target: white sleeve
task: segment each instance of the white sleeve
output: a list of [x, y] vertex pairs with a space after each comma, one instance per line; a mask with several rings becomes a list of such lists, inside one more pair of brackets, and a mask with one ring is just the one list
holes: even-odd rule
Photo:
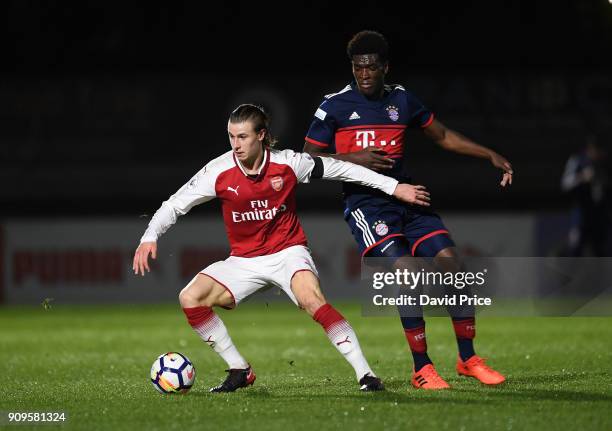
[[284, 150], [284, 154], [287, 162], [291, 167], [295, 174], [299, 183], [310, 183], [310, 176], [315, 164], [313, 157], [309, 153], [295, 152], [291, 150]]
[[393, 194], [399, 182], [392, 178], [375, 172], [369, 169], [353, 163], [339, 160], [329, 157], [320, 157], [323, 163], [323, 179], [336, 180], [354, 183], [380, 190], [389, 195]]
[[[397, 180], [377, 173], [371, 170], [353, 163], [342, 161], [329, 157], [317, 157], [323, 162], [323, 179], [335, 180], [354, 183], [380, 190], [390, 195], [393, 194], [398, 184]], [[290, 150], [284, 150], [281, 152], [284, 157], [284, 161], [291, 166], [296, 176], [299, 183], [309, 183], [310, 181], [312, 172], [315, 167], [315, 161], [311, 155], [307, 153], [297, 152]]]
[[216, 176], [213, 172], [207, 172], [208, 164], [197, 173], [194, 177], [167, 200], [163, 202], [152, 218], [140, 242], [154, 242], [174, 224], [179, 216], [186, 214], [191, 208], [199, 204], [206, 202], [215, 198], [216, 196], [215, 186]]

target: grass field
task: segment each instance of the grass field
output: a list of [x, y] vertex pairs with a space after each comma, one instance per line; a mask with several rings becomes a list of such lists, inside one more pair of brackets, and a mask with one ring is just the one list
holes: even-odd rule
[[[238, 348], [252, 364], [258, 376], [254, 386], [231, 394], [209, 394], [208, 388], [224, 379], [224, 362], [190, 330], [178, 306], [56, 306], [51, 309], [15, 307], [0, 307], [0, 359], [4, 369], [0, 411], [67, 411], [68, 417], [63, 429], [150, 429], [263, 429], [267, 430], [360, 429], [448, 429], [452, 430], [503, 429], [612, 429], [612, 318], [480, 318], [477, 333], [477, 351], [509, 378], [503, 387], [490, 388], [454, 374], [456, 347], [448, 318], [428, 319], [428, 340], [430, 355], [454, 389], [449, 391], [427, 392], [409, 387], [409, 352], [396, 318], [361, 318], [359, 306], [343, 304], [337, 306], [354, 325], [365, 353], [376, 372], [384, 379], [388, 389], [385, 393], [360, 393], [352, 371], [331, 345], [319, 326], [288, 303], [245, 303], [236, 311], [220, 312]], [[197, 376], [195, 387], [185, 396], [166, 396], [158, 394], [147, 379], [154, 357], [166, 351], [182, 351], [196, 364]], [[17, 429], [40, 429], [40, 425], [20, 425]]]

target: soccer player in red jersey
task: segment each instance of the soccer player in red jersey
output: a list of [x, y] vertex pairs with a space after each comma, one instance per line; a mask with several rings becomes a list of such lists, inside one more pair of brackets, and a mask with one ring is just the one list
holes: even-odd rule
[[[388, 57], [389, 47], [383, 35], [372, 31], [362, 31], [354, 36], [348, 45], [347, 52], [351, 62], [354, 81], [338, 92], [326, 96], [316, 111], [305, 140], [304, 151], [316, 156], [326, 156], [355, 163], [386, 174], [403, 182], [412, 182], [402, 165], [403, 155], [406, 148], [405, 131], [409, 128], [417, 128], [444, 149], [458, 153], [486, 159], [503, 171], [501, 187], [512, 183], [513, 171], [510, 163], [495, 151], [477, 144], [459, 133], [444, 126], [415, 96], [400, 85], [385, 85], [385, 77], [389, 69]], [[438, 215], [421, 206], [407, 205], [377, 191], [354, 184], [344, 184], [345, 217], [363, 256], [396, 258], [399, 265], [403, 256], [431, 257], [442, 268], [459, 268], [460, 264], [450, 234]], [[431, 389], [444, 389], [450, 387], [436, 371], [427, 353], [425, 323], [420, 309], [416, 313], [402, 316], [401, 320], [414, 362], [411, 382], [416, 388]], [[457, 368], [459, 374], [471, 376], [486, 384], [500, 384], [506, 379], [500, 374], [486, 365], [484, 359], [474, 353], [473, 340], [475, 333], [475, 321], [473, 312], [454, 313], [450, 310], [459, 349]]]
[[319, 178], [354, 182], [417, 205], [428, 205], [429, 195], [423, 187], [406, 184], [354, 164], [286, 150], [281, 151], [271, 148], [274, 142], [269, 133], [268, 115], [256, 105], [244, 104], [235, 109], [229, 117], [228, 130], [231, 150], [208, 163], [186, 184], [162, 204], [151, 220], [134, 255], [133, 270], [143, 275], [149, 270], [148, 257], [156, 258], [158, 238], [181, 216], [185, 214], [194, 206], [216, 198], [221, 199], [224, 222], [231, 249], [230, 257], [205, 268], [180, 292], [179, 299], [189, 323], [204, 341], [228, 363], [229, 373], [224, 382], [213, 388], [211, 392], [231, 392], [255, 382], [255, 373], [234, 345], [224, 324], [211, 307], [217, 306], [230, 309], [258, 290], [271, 286], [281, 288], [297, 306], [302, 308], [323, 327], [330, 341], [354, 369], [362, 391], [384, 390], [384, 386], [368, 365], [352, 327], [325, 299], [320, 289], [317, 271], [307, 245], [307, 240], [297, 217], [295, 193], [297, 184]]

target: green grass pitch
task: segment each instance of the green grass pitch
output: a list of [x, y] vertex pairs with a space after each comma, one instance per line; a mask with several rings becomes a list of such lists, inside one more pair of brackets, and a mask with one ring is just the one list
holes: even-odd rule
[[[265, 430], [378, 429], [522, 430], [527, 429], [612, 429], [612, 318], [483, 318], [478, 321], [476, 347], [481, 356], [490, 357], [490, 364], [507, 375], [508, 383], [496, 388], [484, 387], [474, 380], [458, 377], [454, 371], [456, 347], [448, 318], [428, 319], [428, 342], [431, 358], [454, 389], [438, 393], [411, 389], [408, 378], [411, 365], [408, 349], [397, 318], [363, 318], [358, 305], [336, 304], [355, 328], [369, 362], [387, 385], [386, 393], [360, 393], [351, 368], [330, 344], [319, 325], [289, 303], [268, 304], [247, 302], [236, 310], [220, 312], [236, 345], [253, 366], [258, 378], [254, 386], [231, 394], [210, 394], [207, 389], [223, 380], [225, 364], [190, 329], [178, 305], [138, 306], [55, 306], [47, 311], [40, 307], [0, 307], [0, 360], [4, 370], [0, 410], [4, 416], [9, 411], [67, 411], [68, 418], [62, 429], [112, 430], [259, 429]], [[197, 372], [195, 387], [186, 395], [161, 395], [150, 385], [148, 374], [154, 358], [165, 351], [181, 351], [193, 361]], [[40, 429], [40, 425], [22, 425], [15, 429]]]

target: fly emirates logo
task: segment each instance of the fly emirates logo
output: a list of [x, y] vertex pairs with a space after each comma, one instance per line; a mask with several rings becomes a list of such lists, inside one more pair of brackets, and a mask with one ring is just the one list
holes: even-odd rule
[[232, 220], [236, 223], [240, 223], [250, 221], [254, 221], [271, 220], [275, 217], [277, 213], [287, 210], [285, 204], [281, 204], [278, 208], [276, 206], [269, 208], [268, 200], [254, 200], [250, 202], [251, 210], [243, 212], [232, 211]]

